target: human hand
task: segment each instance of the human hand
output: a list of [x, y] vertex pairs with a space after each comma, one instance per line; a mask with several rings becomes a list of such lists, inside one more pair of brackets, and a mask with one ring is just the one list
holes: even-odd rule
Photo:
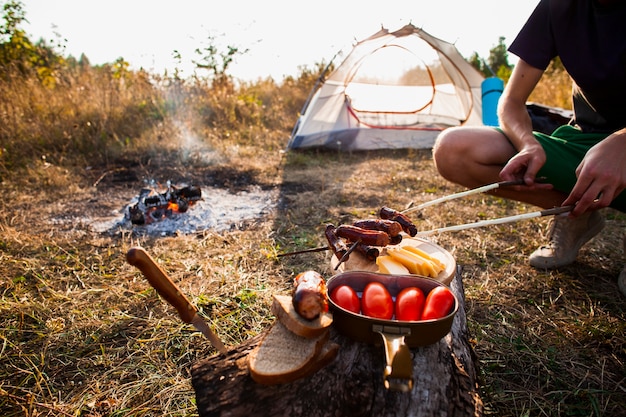
[[500, 172], [501, 179], [505, 181], [510, 181], [523, 179], [525, 185], [516, 187], [517, 190], [552, 189], [552, 184], [539, 183], [535, 181], [537, 172], [546, 163], [546, 156], [545, 152], [539, 143], [535, 142], [524, 146], [511, 158]]
[[576, 170], [577, 181], [573, 189], [562, 205], [576, 205], [570, 215], [577, 216], [587, 211], [607, 207], [626, 187], [626, 128], [618, 133], [612, 134], [602, 141], [590, 148]]

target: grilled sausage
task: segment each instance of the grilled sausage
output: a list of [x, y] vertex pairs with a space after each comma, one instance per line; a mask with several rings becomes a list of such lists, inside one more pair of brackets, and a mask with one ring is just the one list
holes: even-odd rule
[[373, 246], [387, 246], [390, 242], [390, 236], [385, 232], [374, 230], [369, 230], [350, 225], [339, 225], [336, 229], [336, 234], [340, 237], [352, 242], [360, 241], [362, 244]]
[[325, 235], [328, 242], [330, 248], [338, 259], [342, 259], [348, 250], [348, 248], [344, 241], [337, 236], [335, 226], [332, 224], [327, 224], [325, 231]]
[[360, 243], [356, 246], [355, 250], [364, 255], [367, 259], [371, 261], [375, 261], [376, 259], [380, 254], [380, 253], [379, 249], [373, 246], [362, 244], [364, 243]]
[[358, 220], [353, 223], [354, 226], [370, 230], [377, 230], [382, 231], [388, 234], [392, 238], [400, 234], [403, 230], [402, 225], [395, 220], [381, 219], [367, 219], [363, 220]]
[[328, 311], [328, 305], [326, 284], [322, 276], [316, 271], [309, 270], [298, 274], [294, 280], [294, 287], [292, 295], [292, 302], [296, 312], [302, 317], [308, 320], [314, 320], [323, 313]]
[[401, 225], [404, 231], [412, 237], [416, 236], [417, 232], [417, 228], [407, 216], [395, 210], [388, 207], [381, 207], [379, 215], [382, 219], [387, 219], [396, 221]]
[[402, 242], [403, 236], [400, 234], [397, 235], [390, 238], [390, 245], [397, 245]]

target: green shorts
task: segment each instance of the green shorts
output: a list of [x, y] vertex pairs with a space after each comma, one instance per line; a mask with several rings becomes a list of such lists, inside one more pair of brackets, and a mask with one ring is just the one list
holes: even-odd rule
[[[534, 136], [542, 145], [546, 154], [547, 161], [537, 174], [538, 177], [547, 177], [546, 182], [553, 184], [554, 188], [568, 194], [574, 186], [577, 179], [575, 171], [588, 150], [607, 136], [607, 134], [589, 133], [584, 133], [574, 126], [565, 125], [558, 128], [550, 135], [534, 131]], [[611, 207], [626, 213], [626, 190], [611, 202]]]

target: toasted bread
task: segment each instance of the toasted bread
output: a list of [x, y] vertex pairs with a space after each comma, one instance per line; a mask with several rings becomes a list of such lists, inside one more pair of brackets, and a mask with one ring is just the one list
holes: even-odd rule
[[284, 326], [292, 332], [299, 336], [307, 338], [316, 338], [321, 334], [328, 330], [333, 321], [332, 314], [328, 312], [323, 313], [317, 318], [312, 320], [308, 320], [300, 316], [296, 311], [293, 305], [291, 296], [287, 295], [274, 295], [271, 311]]
[[[249, 355], [249, 368], [251, 377], [255, 382], [268, 385], [287, 383], [303, 377], [320, 368], [330, 361], [336, 353], [336, 348], [334, 354], [331, 346], [324, 350], [325, 345], [329, 338], [329, 330], [324, 331], [315, 338], [306, 338], [295, 334], [285, 327], [280, 320], [276, 320], [268, 332], [258, 345]], [[319, 358], [323, 363], [317, 364]], [[322, 350], [326, 352], [320, 357]]]

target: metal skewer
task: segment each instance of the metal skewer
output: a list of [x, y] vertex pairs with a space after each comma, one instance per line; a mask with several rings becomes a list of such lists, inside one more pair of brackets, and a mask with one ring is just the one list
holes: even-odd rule
[[361, 239], [358, 239], [358, 240], [351, 245], [351, 246], [341, 258], [338, 262], [334, 269], [335, 270], [337, 270], [341, 264], [347, 260], [348, 260], [350, 254], [355, 250], [359, 243], [361, 243]]
[[[476, 188], [452, 194], [411, 207], [401, 212], [404, 214], [420, 210], [427, 207], [447, 201], [460, 198], [471, 195], [482, 193], [502, 187], [508, 186], [521, 185], [525, 183], [523, 179], [518, 179], [520, 180], [504, 181], [486, 185]], [[537, 183], [545, 179], [544, 177], [536, 178]]]
[[319, 247], [290, 252], [277, 254], [277, 257], [281, 257], [294, 255], [306, 253], [319, 252], [325, 251], [330, 249], [330, 247], [328, 246], [322, 246], [324, 247]]
[[416, 236], [424, 236], [451, 231], [456, 231], [487, 226], [512, 222], [551, 215], [555, 215], [569, 212], [575, 207], [572, 205], [570, 206], [564, 206], [517, 215], [500, 218], [481, 221], [466, 224], [444, 227], [427, 231], [418, 232]]

